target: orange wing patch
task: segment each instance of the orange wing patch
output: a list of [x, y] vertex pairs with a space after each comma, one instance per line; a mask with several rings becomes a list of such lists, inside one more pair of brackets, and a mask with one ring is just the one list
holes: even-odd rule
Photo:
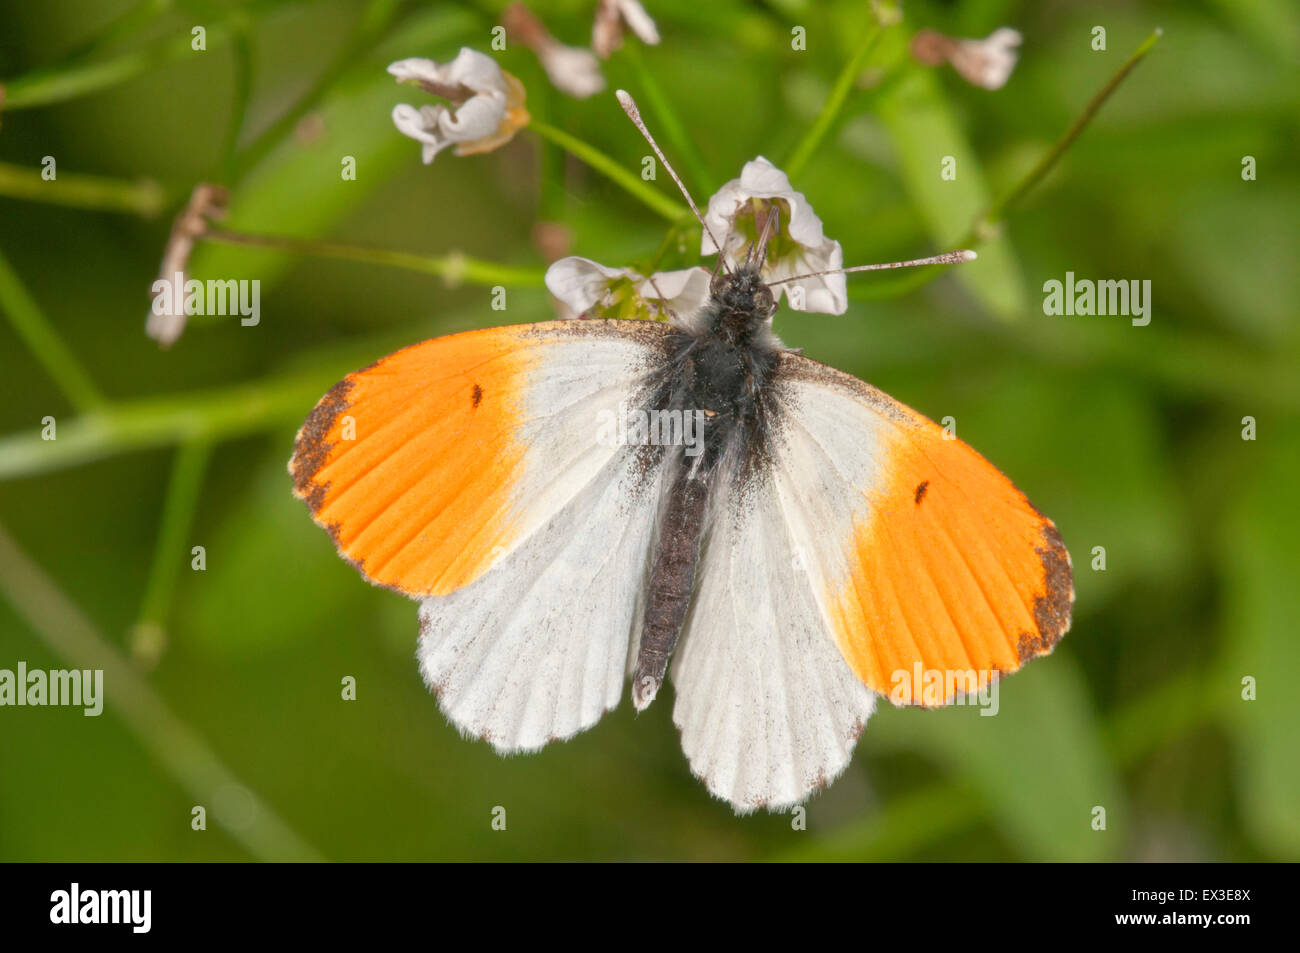
[[886, 484], [872, 494], [870, 512], [855, 526], [850, 543], [849, 577], [829, 601], [838, 645], [854, 672], [871, 688], [900, 704], [947, 704], [957, 692], [971, 693], [984, 687], [991, 678], [1015, 671], [1030, 658], [1050, 652], [1069, 627], [1073, 593], [1071, 561], [1058, 531], [1007, 478], [969, 446], [957, 440], [945, 440], [938, 425], [908, 409], [900, 434], [887, 446]]
[[369, 580], [412, 596], [443, 595], [467, 585], [486, 571], [498, 552], [514, 539], [509, 506], [511, 488], [519, 476], [524, 449], [517, 441], [525, 376], [532, 358], [517, 328], [498, 328], [438, 338], [405, 349], [345, 378], [320, 400], [297, 435], [290, 467], [296, 495], [308, 504], [317, 523], [329, 531], [339, 549]]

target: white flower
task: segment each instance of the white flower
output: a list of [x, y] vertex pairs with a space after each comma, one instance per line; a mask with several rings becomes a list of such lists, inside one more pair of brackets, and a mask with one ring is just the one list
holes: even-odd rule
[[465, 155], [489, 151], [507, 142], [530, 118], [524, 107], [525, 91], [518, 79], [501, 69], [492, 58], [469, 48], [462, 48], [456, 58], [448, 64], [439, 64], [429, 59], [409, 58], [391, 64], [387, 70], [401, 82], [413, 83], [426, 91], [450, 101], [452, 105], [425, 105], [419, 108], [406, 104], [397, 105], [392, 113], [393, 121], [401, 133], [422, 143], [422, 157], [425, 164], [430, 164], [442, 149], [455, 144], [457, 155]]
[[[785, 173], [761, 156], [745, 164], [740, 177], [729, 182], [710, 198], [705, 216], [708, 228], [703, 232], [701, 254], [715, 254], [718, 250], [710, 234], [725, 244], [727, 261], [733, 266], [740, 263], [747, 248], [757, 240], [756, 213], [764, 220], [771, 209], [778, 210], [780, 230], [769, 239], [762, 277], [769, 283], [799, 275], [842, 268], [843, 260], [841, 244], [825, 237], [822, 224], [802, 193], [794, 191]], [[844, 274], [830, 274], [772, 286], [775, 295], [785, 294], [791, 309], [840, 315], [847, 310], [847, 288]]]
[[934, 67], [946, 60], [968, 83], [992, 90], [1000, 89], [1006, 83], [1015, 67], [1022, 38], [1020, 32], [1003, 26], [983, 40], [967, 39], [955, 39], [930, 30], [922, 30], [915, 35], [912, 42], [912, 54], [923, 63]]
[[1005, 27], [997, 30], [984, 40], [960, 40], [950, 60], [955, 70], [969, 82], [990, 90], [1000, 89], [1006, 83], [1015, 67], [1022, 38], [1018, 31]]
[[605, 80], [601, 72], [599, 61], [589, 49], [567, 46], [556, 39], [536, 15], [523, 2], [515, 2], [506, 7], [502, 15], [503, 22], [511, 37], [534, 52], [537, 56], [553, 85], [562, 92], [577, 98], [586, 98], [605, 89]]
[[201, 182], [192, 192], [189, 202], [175, 220], [165, 249], [159, 277], [151, 287], [154, 293], [146, 323], [146, 335], [157, 341], [162, 349], [169, 348], [183, 333], [188, 318], [184, 305], [188, 262], [197, 239], [207, 232], [210, 220], [224, 218], [229, 197], [226, 187]]
[[576, 98], [586, 98], [602, 91], [606, 84], [596, 56], [589, 49], [566, 46], [557, 42], [545, 46], [537, 51], [538, 57], [548, 76], [558, 90]]
[[617, 285], [625, 282], [630, 284], [641, 277], [627, 268], [610, 268], [592, 260], [576, 256], [569, 256], [558, 260], [548, 267], [545, 277], [545, 283], [551, 294], [562, 302], [575, 314], [583, 314], [603, 301], [609, 304], [611, 295]]
[[662, 301], [665, 307], [681, 315], [688, 315], [697, 311], [707, 303], [710, 293], [710, 273], [701, 266], [664, 272], [657, 272], [638, 286], [638, 294], [644, 299]]
[[660, 39], [655, 23], [638, 0], [600, 0], [595, 17], [592, 34], [592, 48], [600, 58], [606, 59], [621, 46], [625, 27], [647, 45], [658, 45]]
[[[813, 274], [842, 268], [842, 250], [838, 242], [825, 237], [822, 224], [802, 193], [794, 191], [786, 175], [762, 156], [746, 164], [740, 177], [725, 184], [708, 202], [701, 252], [707, 256], [719, 252], [711, 235], [726, 245], [726, 260], [734, 269], [758, 238], [756, 221], [766, 223], [774, 212], [780, 225], [768, 238], [761, 278], [772, 285], [774, 296], [784, 294], [793, 310], [840, 314], [847, 310], [847, 288], [844, 274]], [[600, 317], [656, 317], [666, 309], [684, 317], [695, 314], [710, 298], [710, 274], [702, 267], [659, 273], [647, 278], [628, 268], [612, 268], [584, 258], [571, 256], [552, 263], [546, 274], [547, 288], [574, 313]], [[810, 275], [797, 281], [785, 280], [800, 275]]]
[[648, 278], [631, 269], [609, 267], [582, 257], [570, 256], [556, 261], [548, 268], [545, 279], [548, 290], [574, 314], [606, 318], [658, 318], [669, 310], [679, 314], [693, 314], [707, 301], [709, 293], [709, 273], [700, 267], [658, 273]]

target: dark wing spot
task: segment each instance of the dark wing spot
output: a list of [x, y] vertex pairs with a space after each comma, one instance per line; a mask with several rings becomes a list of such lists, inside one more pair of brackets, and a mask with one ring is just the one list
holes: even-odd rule
[[1027, 631], [1023, 631], [1018, 635], [1017, 648], [1018, 658], [1022, 664], [1039, 655], [1049, 650], [1051, 646]]
[[1056, 528], [1049, 523], [1042, 529], [1043, 545], [1036, 549], [1044, 570], [1044, 595], [1034, 599], [1033, 616], [1038, 632], [1037, 637], [1026, 632], [1020, 635], [1017, 647], [1021, 662], [1050, 651], [1070, 628], [1073, 599], [1072, 570], [1064, 543]]
[[307, 502], [313, 512], [318, 511], [323, 503], [328, 484], [317, 484], [316, 475], [325, 464], [334, 444], [325, 440], [334, 422], [349, 406], [348, 397], [353, 385], [351, 378], [345, 378], [328, 391], [312, 410], [297, 435], [291, 466], [295, 493]]
[[482, 401], [483, 391], [480, 385], [476, 383], [473, 387], [471, 395], [472, 405], [473, 408], [477, 408]]
[[928, 489], [929, 481], [925, 480], [920, 483], [916, 488], [915, 493], [915, 502], [918, 506], [922, 502]]

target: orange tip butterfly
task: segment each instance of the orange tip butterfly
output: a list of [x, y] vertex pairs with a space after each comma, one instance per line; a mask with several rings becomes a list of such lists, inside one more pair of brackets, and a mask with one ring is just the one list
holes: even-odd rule
[[[465, 734], [484, 739], [501, 753], [531, 751], [589, 728], [621, 701], [627, 681], [637, 711], [653, 703], [669, 673], [674, 686], [673, 715], [691, 771], [738, 812], [795, 806], [842, 773], [879, 695], [904, 704], [948, 704], [1051, 650], [1069, 627], [1074, 594], [1070, 558], [1057, 530], [999, 470], [927, 418], [860, 380], [784, 347], [771, 329], [780, 285], [826, 274], [971, 260], [968, 250], [910, 262], [774, 277], [765, 267], [769, 242], [797, 212], [777, 201], [754, 213], [754, 238], [732, 259], [738, 204], [721, 243], [646, 129], [630, 96], [618, 98], [686, 197], [720, 259], [701, 305], [664, 321], [583, 318], [473, 331], [417, 343], [344, 378], [319, 401], [298, 433], [290, 467], [295, 493], [365, 579], [419, 600], [418, 666], [446, 716]], [[936, 693], [908, 683], [920, 672], [962, 673]]]

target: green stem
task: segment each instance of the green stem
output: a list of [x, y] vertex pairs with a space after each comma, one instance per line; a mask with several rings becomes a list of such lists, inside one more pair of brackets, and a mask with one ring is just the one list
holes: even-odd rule
[[349, 260], [358, 262], [385, 265], [442, 277], [450, 284], [465, 283], [488, 286], [498, 285], [539, 287], [544, 285], [544, 271], [537, 268], [507, 266], [454, 253], [442, 256], [429, 256], [406, 252], [294, 237], [247, 234], [220, 228], [211, 228], [203, 235], [204, 239], [226, 244], [283, 250], [309, 256]]
[[206, 31], [206, 52], [193, 51], [190, 30], [153, 45], [92, 63], [66, 62], [37, 70], [3, 83], [5, 93], [3, 109], [10, 111], [51, 105], [100, 91], [130, 79], [150, 69], [191, 55], [202, 56], [219, 46], [229, 35], [229, 21], [236, 17], [253, 17], [265, 11], [283, 8], [287, 4], [281, 0], [252, 0], [225, 17], [204, 24]]
[[233, 84], [233, 102], [226, 132], [222, 163], [226, 181], [232, 181], [237, 165], [237, 150], [245, 122], [252, 91], [254, 55], [251, 32], [251, 23], [246, 17], [237, 17], [232, 24]]
[[[266, 861], [317, 861], [323, 859], [317, 850], [300, 837], [277, 813], [224, 764], [205, 739], [176, 714], [138, 671], [0, 526], [0, 593], [44, 644], [77, 669], [102, 672], [104, 698], [145, 749], [169, 773], [195, 805], [204, 805], [217, 823], [255, 858]], [[246, 793], [237, 818], [228, 814], [220, 792], [233, 790]]]
[[[537, 217], [539, 222], [563, 222], [567, 203], [567, 193], [564, 186], [565, 162], [565, 152], [552, 142], [542, 139], [538, 144], [539, 196]], [[548, 114], [552, 111], [550, 108], [557, 94], [549, 84], [541, 84], [539, 89], [530, 92], [533, 102], [541, 106], [543, 111]]]
[[158, 214], [166, 203], [166, 194], [162, 187], [150, 180], [133, 182], [98, 176], [57, 172], [56, 178], [46, 180], [40, 170], [0, 162], [0, 196], [69, 206], [87, 210], [121, 212], [148, 217]]
[[211, 453], [211, 443], [203, 436], [184, 441], [177, 450], [163, 506], [162, 520], [149, 577], [133, 640], [137, 655], [147, 655], [150, 661], [156, 660], [165, 639], [165, 628], [180, 567], [190, 556], [186, 538], [191, 528], [204, 476]]
[[1156, 28], [1094, 96], [1044, 157], [1014, 185], [973, 225], [965, 247], [984, 238], [1005, 217], [1006, 213], [1023, 199], [1055, 166], [1123, 81], [1151, 50], [1162, 35], [1162, 30]]
[[55, 68], [35, 71], [3, 84], [5, 112], [56, 104], [124, 82], [141, 73], [151, 65], [170, 61], [182, 55], [183, 49], [177, 43], [161, 52], [146, 50], [135, 51], [106, 60], [88, 64], [65, 65]]
[[[300, 354], [293, 363], [268, 378], [217, 389], [151, 397], [111, 403], [58, 424], [57, 440], [42, 440], [41, 428], [0, 436], [0, 481], [32, 477], [135, 451], [199, 440], [213, 442], [259, 433], [275, 427], [297, 425], [325, 391], [351, 371], [411, 342], [413, 333], [408, 329]], [[449, 317], [453, 324], [464, 327], [482, 316], [473, 309]]]
[[875, 47], [886, 27], [873, 15], [872, 21], [864, 31], [855, 51], [840, 73], [820, 113], [784, 165], [784, 171], [792, 180], [800, 173], [836, 120], [857, 78], [861, 74], [867, 58]]
[[273, 381], [244, 384], [218, 390], [110, 404], [58, 425], [57, 440], [43, 441], [39, 428], [0, 437], [0, 480], [29, 477], [135, 450], [152, 448], [195, 439], [217, 440], [259, 432], [271, 425], [299, 420], [325, 390], [354, 366], [349, 365], [286, 375]]
[[626, 167], [596, 148], [564, 131], [533, 118], [529, 125], [537, 134], [561, 147], [624, 189], [658, 214], [673, 222], [689, 214], [685, 207], [654, 188]]
[[71, 51], [63, 60], [65, 67], [79, 63], [108, 49], [145, 27], [161, 15], [170, 11], [174, 4], [173, 0], [142, 0], [109, 24], [103, 31]]
[[18, 335], [33, 353], [75, 409], [83, 413], [98, 408], [104, 404], [104, 398], [76, 357], [60, 338], [5, 257], [0, 252], [0, 310], [4, 311]]
[[[178, 60], [189, 54], [201, 55], [191, 49], [192, 36], [188, 33], [159, 47], [137, 50], [95, 63], [66, 65], [36, 71], [4, 84], [6, 93], [4, 108], [9, 111], [52, 105], [100, 91], [126, 81], [154, 67]], [[226, 32], [222, 24], [215, 24], [206, 31], [209, 50], [225, 39]]]
[[[663, 239], [648, 263], [645, 273], [651, 274], [659, 270], [660, 262], [672, 251], [679, 240], [679, 233], [695, 224], [694, 217], [690, 219], [682, 219], [670, 226]], [[697, 240], [696, 245], [700, 244]]]

